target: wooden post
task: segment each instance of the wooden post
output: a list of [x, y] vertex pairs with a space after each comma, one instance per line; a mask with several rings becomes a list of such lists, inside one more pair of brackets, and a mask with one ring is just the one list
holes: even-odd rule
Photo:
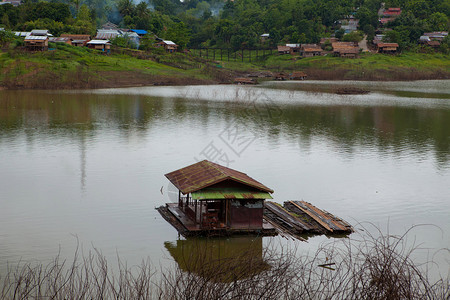
[[227, 49], [228, 63], [230, 60], [230, 53], [229, 49]]
[[195, 218], [195, 223], [197, 223], [197, 210], [198, 200], [195, 200], [195, 216], [194, 220]]
[[200, 52], [200, 56], [199, 54], [200, 58], [202, 57], [201, 54], [201, 47], [199, 50]]
[[215, 60], [215, 47], [213, 50], [213, 60]]
[[183, 207], [183, 204], [181, 200], [181, 192], [179, 189], [178, 198], [178, 203], [179, 207]]
[[208, 60], [209, 56], [209, 48], [206, 48], [206, 57]]

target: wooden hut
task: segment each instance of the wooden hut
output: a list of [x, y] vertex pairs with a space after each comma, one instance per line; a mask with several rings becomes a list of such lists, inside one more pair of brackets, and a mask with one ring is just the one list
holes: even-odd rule
[[397, 52], [399, 46], [398, 43], [378, 43], [377, 45], [378, 53], [380, 53], [393, 54]]
[[111, 45], [109, 41], [107, 40], [92, 40], [88, 42], [87, 43], [87, 47], [91, 49], [100, 50], [109, 53], [111, 48]]
[[[264, 203], [265, 199], [271, 199], [272, 190], [244, 173], [231, 169], [209, 161], [204, 160], [187, 167], [165, 174], [168, 179], [178, 190], [178, 203], [168, 203], [166, 208], [190, 231], [196, 231], [200, 233], [204, 231], [215, 231], [264, 233], [263, 218]], [[273, 232], [273, 226], [269, 230]]]
[[166, 52], [172, 53], [177, 51], [178, 47], [178, 45], [171, 41], [167, 40], [163, 40], [159, 42], [158, 41], [157, 46], [162, 47], [164, 48]]
[[310, 57], [317, 56], [321, 56], [323, 51], [321, 47], [319, 45], [315, 44], [302, 44], [301, 47], [301, 53], [303, 57]]
[[39, 36], [29, 35], [25, 37], [24, 42], [25, 49], [29, 51], [44, 51], [48, 50], [48, 42], [49, 40], [47, 36]]
[[91, 40], [91, 36], [90, 35], [76, 34], [61, 34], [60, 37], [64, 37], [69, 38], [72, 42], [70, 43], [74, 46], [81, 47], [85, 47], [90, 40]]

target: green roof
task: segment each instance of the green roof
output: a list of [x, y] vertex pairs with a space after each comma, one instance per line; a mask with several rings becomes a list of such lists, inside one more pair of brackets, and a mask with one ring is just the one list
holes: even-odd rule
[[191, 193], [192, 199], [201, 200], [205, 200], [209, 199], [213, 200], [224, 199], [272, 199], [271, 195], [267, 192], [246, 190], [233, 188], [206, 188], [201, 190]]

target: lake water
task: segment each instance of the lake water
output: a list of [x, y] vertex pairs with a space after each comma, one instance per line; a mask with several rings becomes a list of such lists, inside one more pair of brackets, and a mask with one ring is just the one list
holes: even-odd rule
[[[437, 251], [450, 246], [450, 81], [387, 82], [271, 82], [255, 87], [230, 86], [150, 87], [80, 91], [0, 91], [0, 276], [7, 266], [21, 261], [48, 262], [59, 253], [64, 257], [71, 257], [78, 245], [85, 251], [96, 248], [109, 258], [118, 255], [132, 265], [148, 257], [156, 266], [171, 264], [177, 247], [187, 243], [154, 209], [173, 199], [174, 188], [169, 185], [164, 174], [204, 159], [209, 159], [246, 173], [274, 190], [273, 201], [305, 200], [346, 220], [360, 230], [372, 223], [385, 232], [401, 234], [415, 224], [432, 224], [436, 226], [421, 226], [411, 231], [409, 238], [422, 246], [416, 259], [424, 261], [432, 256], [439, 264], [437, 272], [449, 272], [449, 252]], [[237, 249], [247, 248], [253, 241], [259, 250], [272, 241], [288, 242], [281, 238], [240, 237], [206, 242]], [[341, 85], [351, 85], [370, 90], [368, 95], [338, 95], [330, 92]], [[290, 241], [305, 251], [314, 251], [328, 237], [311, 237], [308, 242]]]

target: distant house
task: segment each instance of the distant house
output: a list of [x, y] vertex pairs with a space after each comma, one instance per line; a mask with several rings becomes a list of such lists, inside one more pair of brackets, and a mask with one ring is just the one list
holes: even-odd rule
[[346, 58], [355, 58], [358, 56], [359, 52], [359, 47], [355, 46], [356, 45], [352, 42], [335, 42], [337, 43], [332, 43], [333, 53], [334, 57], [335, 56]]
[[49, 42], [58, 43], [64, 43], [70, 45], [72, 45], [72, 43], [71, 39], [70, 39], [66, 37], [49, 37]]
[[379, 53], [392, 54], [397, 53], [399, 45], [397, 44], [399, 43], [378, 43], [377, 46], [377, 52]]
[[401, 8], [386, 8], [382, 13], [383, 16], [388, 17], [396, 17], [400, 15], [401, 15]]
[[52, 36], [49, 32], [48, 30], [42, 29], [35, 29], [31, 31], [30, 35], [35, 36], [48, 36], [46, 37]]
[[321, 47], [319, 45], [315, 44], [303, 44], [301, 45], [301, 49], [300, 51], [302, 56], [305, 57], [321, 56], [323, 51]]
[[4, 1], [0, 2], [0, 5], [4, 5], [9, 4], [14, 6], [15, 7], [16, 7], [22, 4], [21, 0], [10, 0], [8, 1]]
[[269, 33], [265, 33], [260, 35], [260, 39], [262, 43], [266, 42], [269, 38], [270, 40], [270, 35]]
[[327, 38], [321, 38], [320, 41], [319, 45], [322, 47], [327, 43], [334, 43], [338, 41], [339, 39], [334, 37], [331, 37]]
[[49, 39], [46, 35], [44, 36], [39, 36], [29, 35], [25, 37], [24, 42], [25, 49], [29, 51], [44, 51], [48, 50], [48, 43]]
[[97, 34], [95, 38], [97, 40], [112, 40], [119, 36], [123, 35], [122, 31], [121, 31], [117, 29], [99, 29], [98, 31], [97, 29]]
[[345, 19], [340, 20], [341, 25], [341, 29], [344, 29], [345, 33], [349, 33], [357, 30], [359, 22], [358, 18], [357, 20], [353, 15], [351, 15]]
[[301, 51], [301, 44], [286, 44], [286, 46], [290, 48], [290, 52], [291, 54], [298, 53]]
[[113, 23], [108, 21], [109, 22], [107, 22], [101, 26], [101, 29], [107, 30], [111, 30], [118, 29], [118, 26], [117, 25]]
[[382, 42], [382, 41], [385, 36], [384, 34], [379, 34], [375, 35], [373, 40], [373, 44], [377, 45], [378, 43]]
[[278, 53], [281, 54], [289, 54], [290, 52], [290, 47], [286, 46], [278, 45], [280, 46], [277, 46]]
[[91, 36], [89, 35], [75, 34], [61, 34], [60, 37], [63, 37], [68, 38], [71, 40], [71, 44], [74, 46], [83, 47], [87, 45], [87, 41], [88, 43], [91, 39]]
[[172, 53], [177, 51], [178, 45], [177, 46], [174, 42], [167, 40], [163, 40], [157, 43], [158, 47], [163, 47], [166, 51], [167, 52]]
[[95, 39], [88, 42], [87, 43], [87, 47], [91, 49], [100, 50], [109, 53], [111, 48], [111, 44], [110, 44], [109, 40], [95, 40]]
[[130, 31], [134, 32], [135, 33], [140, 37], [142, 37], [146, 35], [147, 34], [149, 33], [145, 30], [139, 29], [131, 29]]
[[442, 41], [444, 38], [448, 36], [448, 32], [443, 31], [441, 32], [434, 32], [424, 33], [423, 37], [424, 36], [430, 37], [428, 38], [431, 40], [438, 41]]
[[289, 76], [290, 80], [305, 80], [307, 78], [307, 74], [305, 72], [299, 71], [295, 71], [297, 72], [294, 72]]

